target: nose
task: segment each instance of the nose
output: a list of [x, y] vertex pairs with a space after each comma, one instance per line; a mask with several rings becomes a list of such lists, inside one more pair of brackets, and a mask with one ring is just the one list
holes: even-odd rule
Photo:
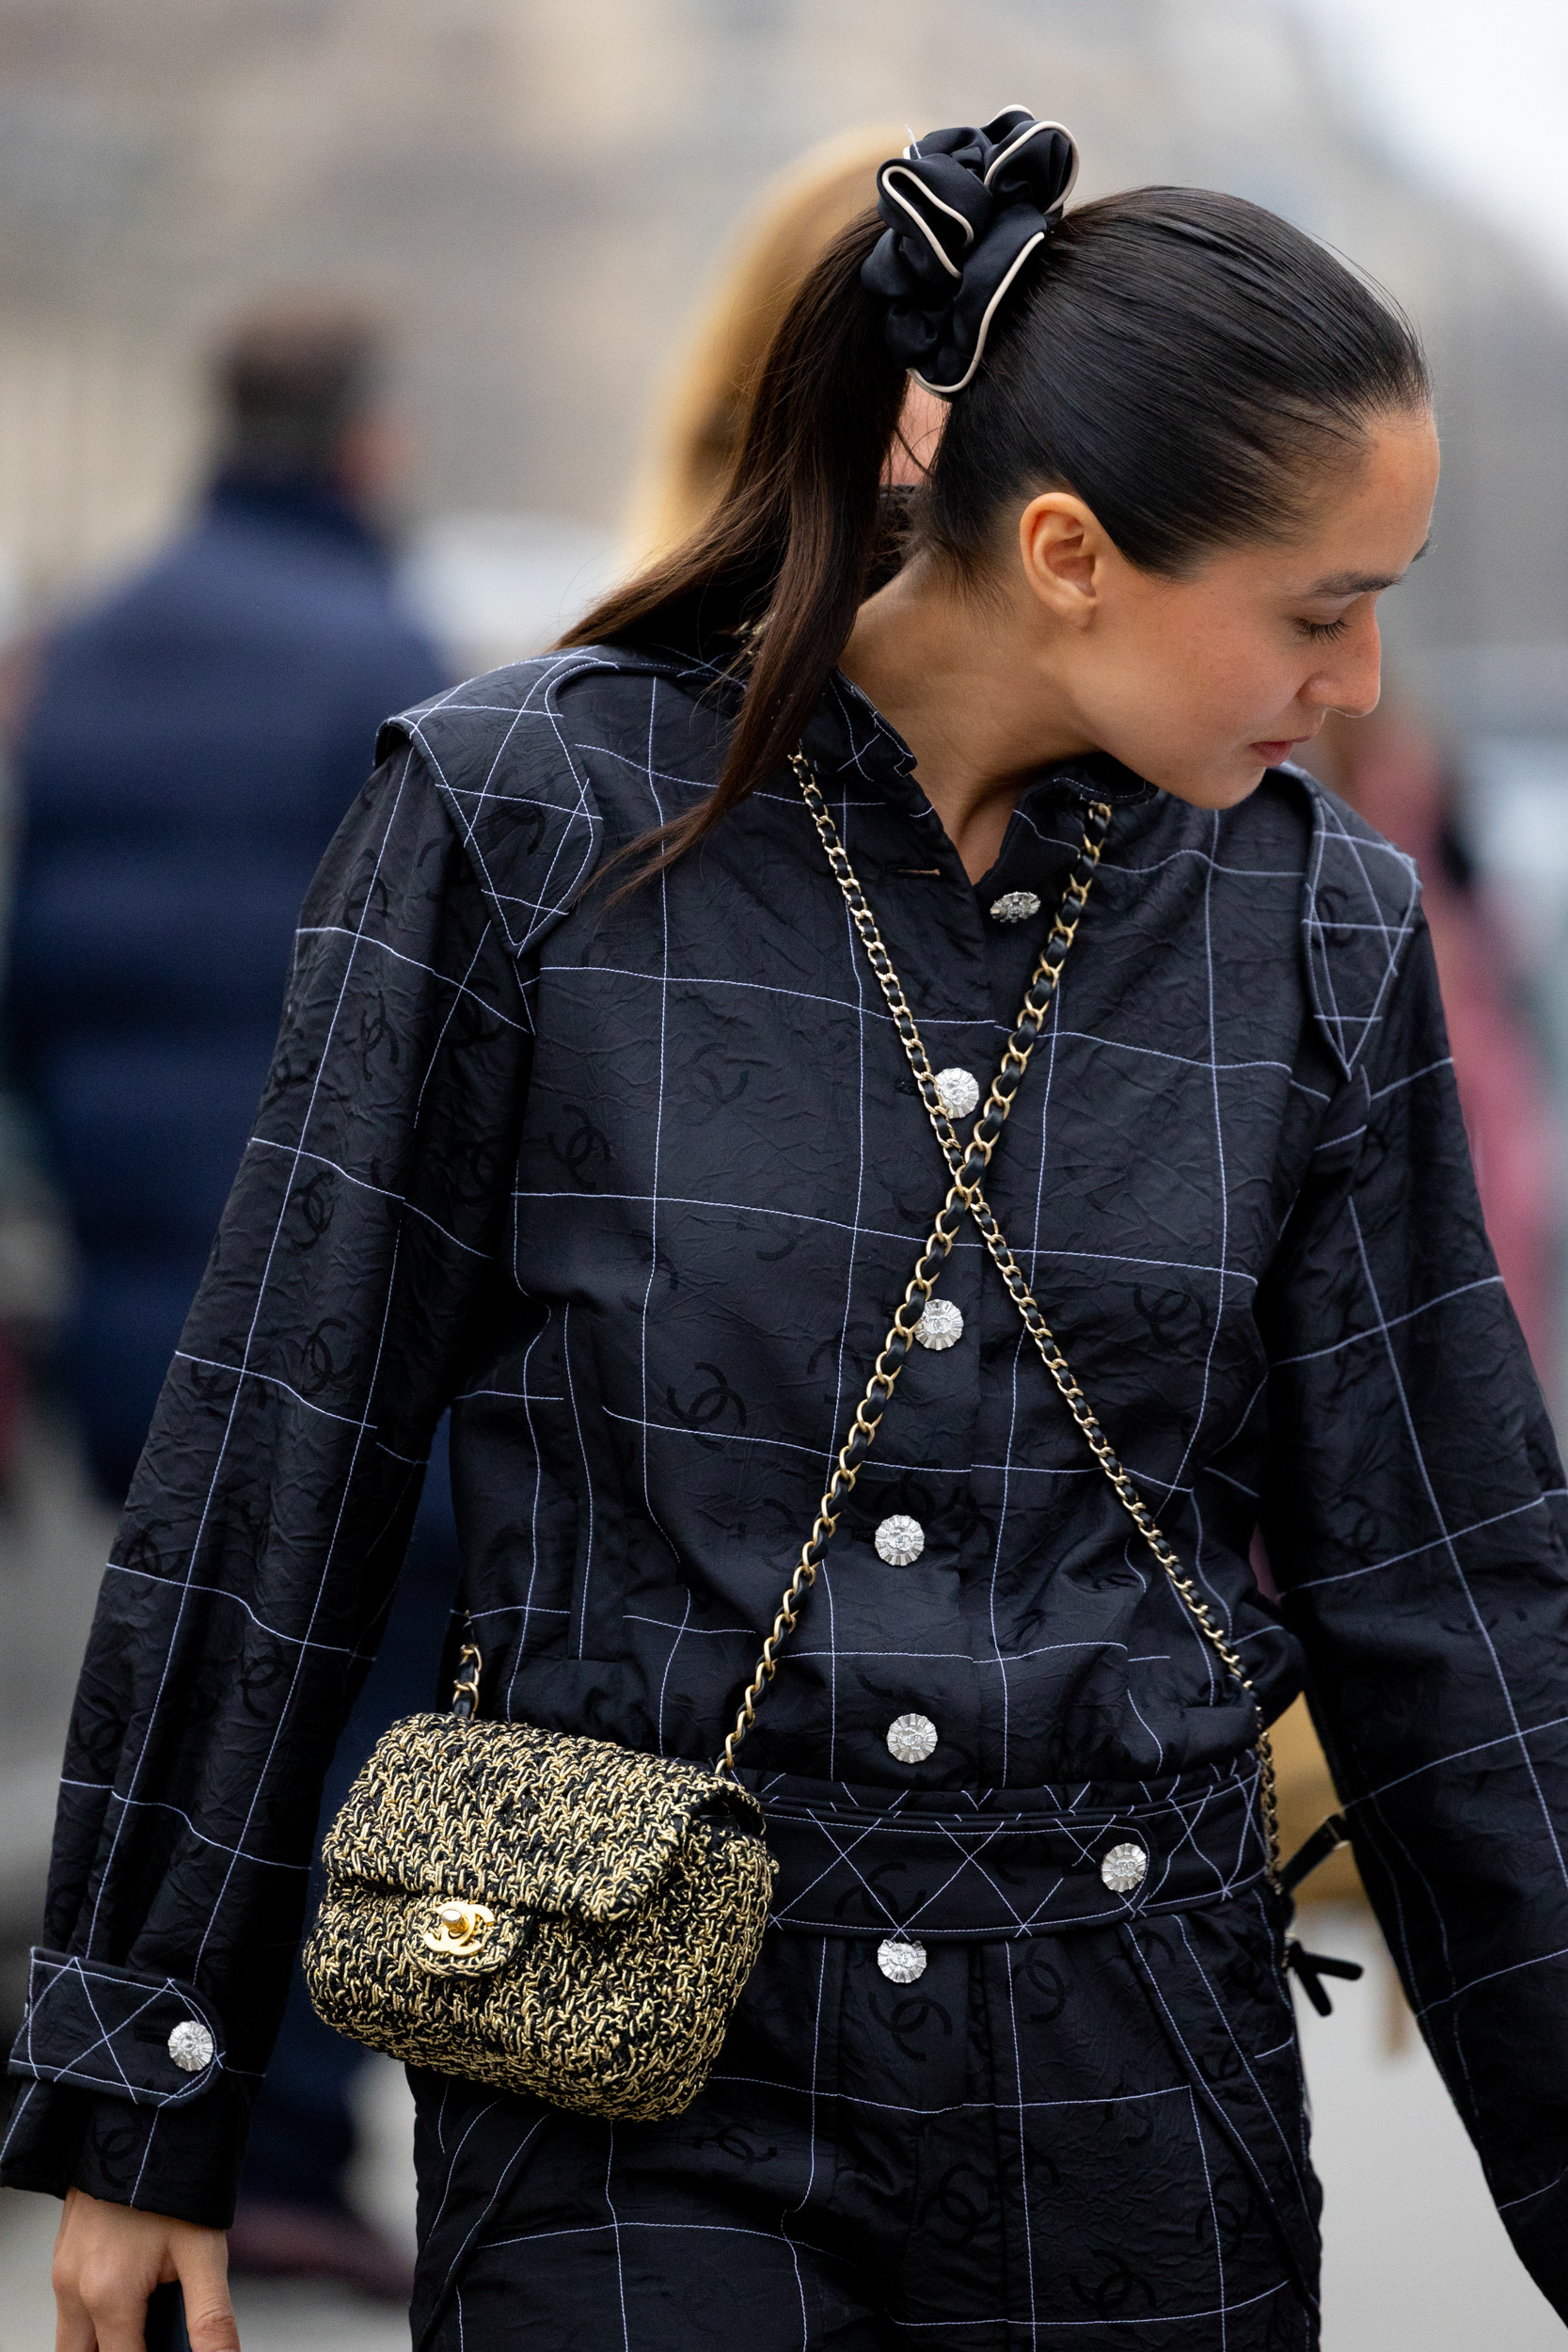
[[1370, 609], [1364, 620], [1354, 627], [1334, 646], [1332, 659], [1323, 662], [1303, 689], [1303, 700], [1355, 718], [1370, 714], [1379, 701], [1381, 687], [1381, 637], [1375, 615]]

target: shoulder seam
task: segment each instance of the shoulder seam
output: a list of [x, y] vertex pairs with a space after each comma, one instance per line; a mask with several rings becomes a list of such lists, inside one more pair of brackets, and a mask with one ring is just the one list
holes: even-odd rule
[[1386, 839], [1310, 773], [1292, 765], [1282, 771], [1306, 790], [1314, 833], [1303, 883], [1301, 930], [1308, 994], [1321, 1033], [1346, 1078], [1352, 1078], [1379, 1024], [1417, 925], [1421, 887], [1415, 861]]
[[[413, 707], [384, 723], [377, 748], [383, 758], [402, 741], [419, 754], [450, 813], [512, 954], [530, 950], [572, 910], [597, 860], [604, 829], [588, 777], [567, 739], [553, 698], [570, 677], [626, 667], [610, 649], [585, 648], [506, 666]], [[546, 763], [560, 789], [553, 800], [528, 790], [526, 778], [513, 790], [499, 775], [523, 720], [545, 720], [549, 733]], [[525, 844], [492, 820], [501, 809], [531, 808], [537, 820], [531, 839]], [[526, 889], [508, 888], [496, 865], [502, 852], [529, 868]], [[460, 753], [472, 762], [466, 776]], [[445, 740], [442, 722], [452, 723]]]

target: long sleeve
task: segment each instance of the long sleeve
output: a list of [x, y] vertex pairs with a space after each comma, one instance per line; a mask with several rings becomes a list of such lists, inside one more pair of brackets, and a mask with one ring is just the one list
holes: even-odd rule
[[1453, 1081], [1430, 943], [1419, 928], [1371, 1045], [1328, 1117], [1313, 1176], [1295, 1203], [1259, 1310], [1270, 1358], [1270, 1464], [1261, 1520], [1287, 1613], [1308, 1655], [1308, 1698], [1347, 1809], [1361, 1871], [1423, 2032], [1476, 2145], [1520, 2255], [1559, 2309], [1568, 2308], [1568, 1572], [1563, 1476], [1536, 1382], [1484, 1233]]
[[338, 832], [307, 901], [276, 1055], [252, 1136], [154, 1419], [103, 1583], [70, 1731], [44, 1935], [11, 2071], [23, 2076], [6, 2148], [4, 2178], [17, 2185], [65, 2187], [212, 2224], [229, 2220], [249, 2107], [275, 2035], [299, 1928], [323, 1774], [379, 1634], [404, 1552], [431, 1437], [496, 1284], [530, 1059], [530, 1027], [515, 943], [476, 878], [467, 827], [424, 753], [403, 742], [379, 768]]

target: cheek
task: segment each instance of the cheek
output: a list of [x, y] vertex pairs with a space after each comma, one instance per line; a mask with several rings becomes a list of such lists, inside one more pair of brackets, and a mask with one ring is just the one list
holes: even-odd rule
[[1274, 643], [1254, 641], [1218, 626], [1163, 632], [1154, 650], [1150, 679], [1157, 678], [1173, 728], [1197, 739], [1221, 743], [1245, 742], [1263, 734], [1293, 699], [1298, 681]]
[[1259, 773], [1249, 765], [1244, 746], [1280, 733], [1300, 685], [1300, 663], [1290, 664], [1274, 635], [1259, 639], [1212, 615], [1206, 620], [1184, 612], [1167, 615], [1167, 626], [1139, 630], [1101, 671], [1091, 716], [1102, 745], [1148, 779], [1201, 806], [1227, 806], [1255, 788]]

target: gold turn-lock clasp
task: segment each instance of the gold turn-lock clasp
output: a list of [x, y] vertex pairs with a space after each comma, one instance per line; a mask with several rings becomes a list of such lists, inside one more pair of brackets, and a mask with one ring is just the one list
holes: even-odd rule
[[430, 1950], [447, 1955], [467, 1956], [481, 1949], [496, 1921], [493, 1910], [479, 1902], [450, 1900], [435, 1906], [433, 1925], [424, 1930], [421, 1941]]

